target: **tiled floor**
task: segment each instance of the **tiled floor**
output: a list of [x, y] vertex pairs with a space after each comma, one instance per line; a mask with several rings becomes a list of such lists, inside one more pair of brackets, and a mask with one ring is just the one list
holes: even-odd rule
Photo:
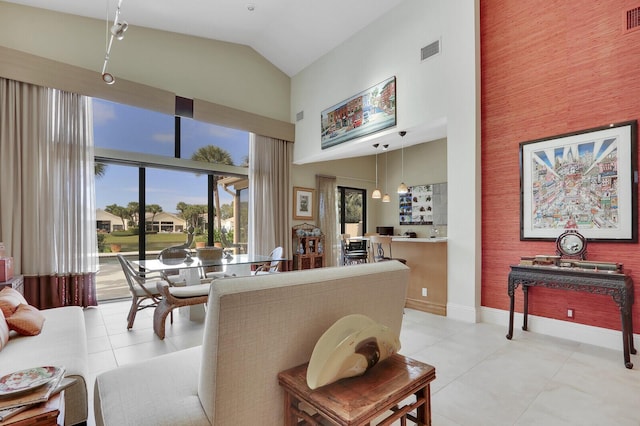
[[[469, 324], [413, 310], [406, 309], [401, 336], [401, 353], [435, 366], [437, 378], [431, 385], [433, 424], [437, 426], [462, 425], [640, 425], [640, 355], [631, 355], [636, 366], [632, 371], [624, 368], [621, 352], [517, 330], [512, 341], [505, 339], [506, 327], [489, 324]], [[203, 326], [176, 314], [173, 325], [167, 324], [167, 338], [161, 342], [152, 331], [152, 310], [140, 311], [132, 331], [126, 331], [126, 316], [130, 301], [101, 304], [99, 308], [85, 309], [91, 375], [125, 364], [200, 344]], [[89, 425], [95, 424], [90, 417]]]

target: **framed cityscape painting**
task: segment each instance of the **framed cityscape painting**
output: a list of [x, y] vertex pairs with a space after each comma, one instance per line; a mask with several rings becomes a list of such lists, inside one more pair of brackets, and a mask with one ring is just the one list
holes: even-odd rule
[[396, 125], [396, 77], [391, 77], [321, 112], [321, 150], [389, 128]]
[[554, 239], [567, 229], [577, 229], [586, 239], [637, 242], [637, 188], [638, 180], [636, 147], [637, 143], [637, 122], [636, 120], [520, 143], [521, 223], [521, 240], [532, 239]]

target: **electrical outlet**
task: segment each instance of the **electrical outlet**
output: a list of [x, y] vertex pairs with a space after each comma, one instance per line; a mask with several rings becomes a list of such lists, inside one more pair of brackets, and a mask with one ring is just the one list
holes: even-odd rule
[[427, 288], [422, 288], [422, 295], [423, 297], [427, 297]]
[[574, 318], [574, 309], [568, 309], [567, 312], [567, 317], [570, 318]]

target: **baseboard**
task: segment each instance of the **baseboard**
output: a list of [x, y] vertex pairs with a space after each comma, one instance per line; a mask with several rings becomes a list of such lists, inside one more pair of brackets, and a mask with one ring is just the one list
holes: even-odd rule
[[425, 312], [439, 315], [443, 316], [447, 316], [446, 306], [425, 301], [407, 298], [405, 304], [406, 308], [414, 309]]
[[447, 303], [446, 309], [447, 317], [453, 319], [472, 323], [476, 323], [479, 321], [478, 314], [479, 316], [478, 310], [474, 307], [449, 303]]
[[[623, 341], [621, 332], [617, 330], [608, 329], [538, 316], [528, 315], [528, 331], [561, 338], [587, 344], [618, 350], [622, 350]], [[508, 331], [509, 317], [509, 311], [485, 307], [481, 307], [480, 312], [480, 321], [483, 322], [504, 326], [506, 336]], [[517, 338], [518, 331], [522, 331], [523, 317], [523, 313], [514, 313], [514, 338]], [[634, 333], [634, 346], [637, 348], [640, 341], [640, 336]]]

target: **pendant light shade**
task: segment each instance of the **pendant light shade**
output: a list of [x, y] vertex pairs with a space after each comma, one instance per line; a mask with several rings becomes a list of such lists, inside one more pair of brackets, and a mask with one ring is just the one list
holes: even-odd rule
[[[382, 202], [385, 203], [389, 203], [391, 200], [387, 190], [388, 176], [388, 152], [385, 152], [385, 193], [383, 197], [382, 198]], [[383, 146], [383, 149], [386, 151], [388, 148], [388, 144]]]
[[376, 183], [374, 191], [372, 193], [372, 199], [380, 199], [382, 196], [380, 189], [378, 187], [378, 163], [377, 159], [378, 155], [377, 150], [379, 144], [374, 144], [373, 146], [376, 150]]
[[[401, 160], [402, 174], [402, 181], [400, 185], [398, 186], [397, 191], [398, 194], [404, 194], [408, 193], [408, 188], [406, 184], [404, 182], [404, 143], [403, 141], [401, 150], [402, 154]], [[400, 136], [403, 138], [406, 133], [405, 131], [401, 131], [400, 133], [399, 131]]]

